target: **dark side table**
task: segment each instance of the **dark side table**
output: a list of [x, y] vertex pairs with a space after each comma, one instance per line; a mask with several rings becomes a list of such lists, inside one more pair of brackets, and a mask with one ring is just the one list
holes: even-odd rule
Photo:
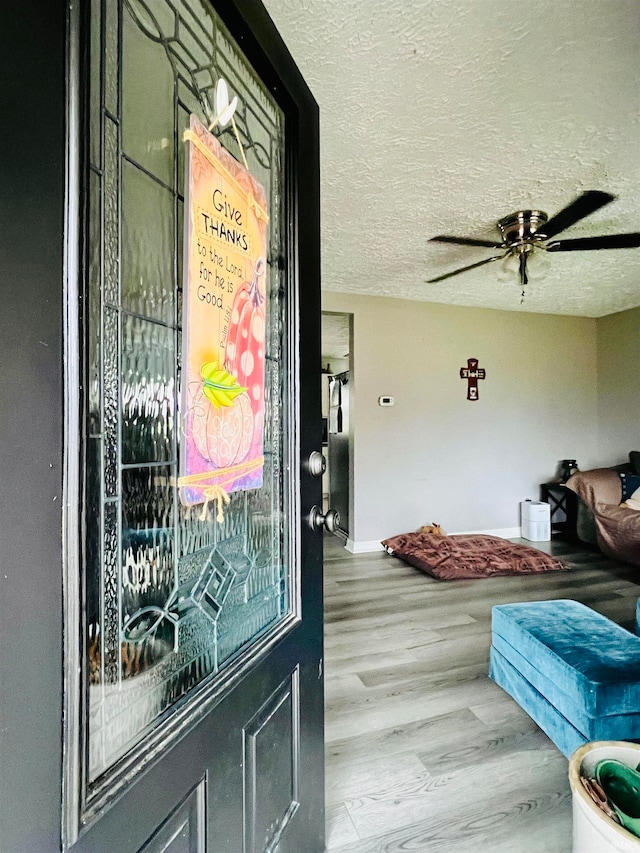
[[574, 492], [567, 488], [565, 484], [556, 481], [540, 484], [541, 501], [549, 503], [550, 509], [551, 533], [561, 533], [572, 539], [576, 539], [577, 511], [577, 497]]

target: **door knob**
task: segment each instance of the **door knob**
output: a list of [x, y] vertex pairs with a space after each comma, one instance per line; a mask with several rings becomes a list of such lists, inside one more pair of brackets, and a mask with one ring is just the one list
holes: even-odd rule
[[338, 530], [340, 523], [340, 514], [335, 510], [329, 509], [325, 515], [318, 506], [313, 506], [308, 517], [308, 523], [312, 530], [319, 530], [324, 526], [329, 533], [334, 533]]
[[309, 457], [307, 465], [310, 474], [315, 477], [320, 477], [326, 472], [327, 463], [323, 454], [318, 451], [312, 451]]

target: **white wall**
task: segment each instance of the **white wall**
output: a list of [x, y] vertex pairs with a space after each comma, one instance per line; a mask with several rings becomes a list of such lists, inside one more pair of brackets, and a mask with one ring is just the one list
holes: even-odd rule
[[630, 310], [600, 318], [597, 323], [598, 383], [598, 398], [599, 420], [598, 444], [601, 463], [609, 465], [628, 461], [629, 450], [640, 450], [640, 308]]
[[[354, 480], [351, 537], [357, 543], [373, 541], [435, 521], [451, 533], [472, 530], [504, 530], [519, 526], [519, 502], [526, 497], [539, 498], [539, 484], [555, 476], [559, 459], [576, 458], [583, 469], [597, 463], [597, 339], [596, 320], [468, 308], [401, 300], [323, 292], [323, 310], [354, 313], [353, 381], [352, 398]], [[458, 374], [469, 357], [476, 357], [487, 374], [475, 403], [466, 399], [466, 383]], [[382, 409], [377, 402], [379, 395], [394, 395], [395, 407]]]

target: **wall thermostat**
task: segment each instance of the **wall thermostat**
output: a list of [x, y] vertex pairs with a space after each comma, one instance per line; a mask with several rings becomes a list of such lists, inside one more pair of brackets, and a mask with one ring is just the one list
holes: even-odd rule
[[393, 406], [395, 402], [394, 397], [390, 396], [380, 396], [378, 399], [378, 404], [381, 406]]

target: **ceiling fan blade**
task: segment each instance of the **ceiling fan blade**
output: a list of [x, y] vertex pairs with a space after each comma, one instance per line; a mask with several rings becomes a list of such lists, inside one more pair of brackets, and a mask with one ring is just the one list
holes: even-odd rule
[[438, 242], [471, 246], [479, 246], [493, 248], [503, 248], [504, 243], [472, 238], [466, 238], [444, 235], [441, 235], [430, 238], [429, 242]]
[[429, 280], [427, 280], [427, 283], [436, 283], [469, 270], [479, 267], [494, 261], [501, 260], [505, 255], [497, 255], [458, 269], [453, 271]]
[[630, 248], [636, 248], [640, 247], [640, 233], [636, 232], [626, 234], [606, 235], [584, 238], [580, 238], [565, 240], [560, 240], [546, 245], [547, 251], [566, 251], [607, 249]]
[[548, 238], [552, 237], [614, 200], [615, 196], [605, 192], [592, 190], [584, 193], [560, 211], [547, 222], [539, 227], [538, 233]]

